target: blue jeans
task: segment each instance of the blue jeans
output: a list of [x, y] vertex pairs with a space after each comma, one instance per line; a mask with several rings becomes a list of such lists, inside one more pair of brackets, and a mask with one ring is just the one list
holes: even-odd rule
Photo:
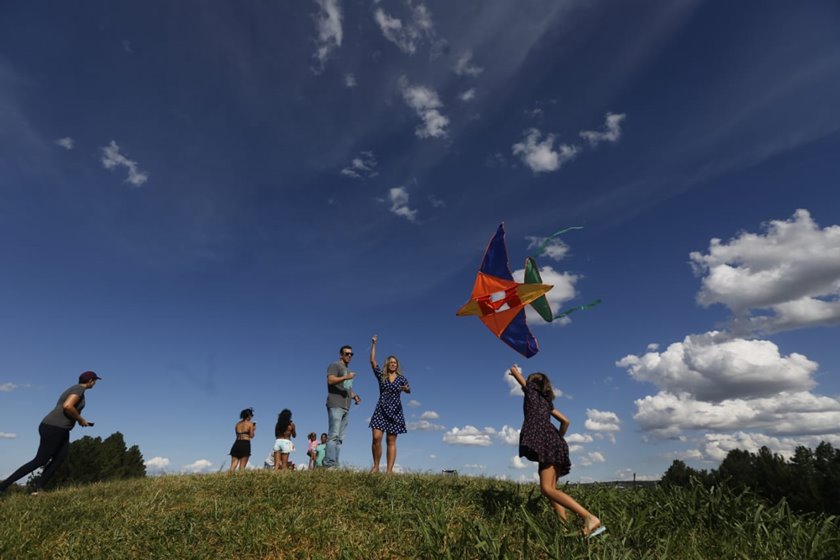
[[342, 408], [331, 408], [327, 407], [329, 424], [328, 437], [323, 464], [326, 467], [335, 467], [339, 466], [339, 456], [344, 434], [347, 428], [349, 420], [349, 410]]

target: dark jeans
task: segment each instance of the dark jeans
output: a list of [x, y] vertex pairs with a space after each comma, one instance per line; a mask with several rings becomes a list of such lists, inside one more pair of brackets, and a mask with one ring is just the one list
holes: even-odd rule
[[39, 427], [40, 441], [36, 457], [19, 468], [0, 484], [0, 491], [4, 490], [21, 478], [41, 467], [46, 466], [37, 484], [37, 488], [41, 489], [51, 477], [60, 464], [65, 460], [69, 450], [69, 429], [48, 425], [41, 423]]

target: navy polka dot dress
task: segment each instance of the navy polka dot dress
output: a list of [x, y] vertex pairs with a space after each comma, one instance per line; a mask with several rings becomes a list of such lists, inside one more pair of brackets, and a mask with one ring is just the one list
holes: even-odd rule
[[383, 376], [381, 368], [377, 367], [373, 369], [379, 384], [380, 396], [369, 425], [370, 428], [378, 429], [389, 434], [400, 434], [407, 433], [401, 401], [401, 387], [409, 383], [403, 375], [397, 375], [393, 382], [389, 382], [387, 376]]
[[560, 435], [558, 430], [552, 422], [551, 412], [553, 408], [553, 402], [542, 395], [533, 382], [528, 382], [524, 389], [524, 422], [520, 432], [519, 451], [519, 456], [541, 464], [554, 464], [559, 476], [564, 476], [570, 472], [571, 466], [567, 442]]

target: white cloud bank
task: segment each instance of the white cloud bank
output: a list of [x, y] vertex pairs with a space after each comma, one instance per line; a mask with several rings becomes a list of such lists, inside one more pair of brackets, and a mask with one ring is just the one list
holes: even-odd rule
[[317, 62], [317, 66], [312, 69], [316, 73], [322, 72], [325, 64], [332, 52], [341, 46], [343, 37], [341, 8], [338, 0], [314, 0], [320, 9], [314, 17], [317, 29], [316, 50], [313, 56]]
[[442, 138], [447, 136], [447, 128], [450, 120], [439, 111], [443, 106], [437, 93], [430, 88], [419, 85], [411, 85], [403, 75], [399, 82], [404, 101], [420, 117], [422, 124], [415, 129], [416, 136], [420, 138]]
[[840, 226], [835, 225], [821, 229], [813, 220], [808, 210], [798, 209], [789, 220], [774, 220], [765, 225], [765, 232], [761, 234], [744, 232], [725, 243], [716, 238], [711, 240], [707, 253], [693, 252], [689, 255], [695, 272], [703, 277], [697, 300], [703, 307], [719, 303], [728, 307], [736, 317], [732, 327], [737, 332], [769, 333], [814, 326], [840, 324]]
[[118, 145], [112, 140], [108, 146], [101, 148], [102, 154], [101, 161], [104, 167], [109, 170], [113, 170], [117, 167], [125, 167], [128, 171], [128, 176], [126, 181], [137, 187], [142, 185], [148, 180], [148, 174], [140, 171], [137, 162], [129, 159], [125, 155], [121, 153]]

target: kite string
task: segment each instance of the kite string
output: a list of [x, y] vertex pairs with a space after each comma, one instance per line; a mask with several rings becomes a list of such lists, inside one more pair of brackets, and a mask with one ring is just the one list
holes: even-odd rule
[[536, 257], [542, 255], [550, 242], [556, 237], [564, 233], [573, 230], [585, 229], [581, 226], [571, 226], [573, 227], [568, 227], [556, 232], [545, 238], [543, 242], [537, 247], [537, 252], [533, 255]]

